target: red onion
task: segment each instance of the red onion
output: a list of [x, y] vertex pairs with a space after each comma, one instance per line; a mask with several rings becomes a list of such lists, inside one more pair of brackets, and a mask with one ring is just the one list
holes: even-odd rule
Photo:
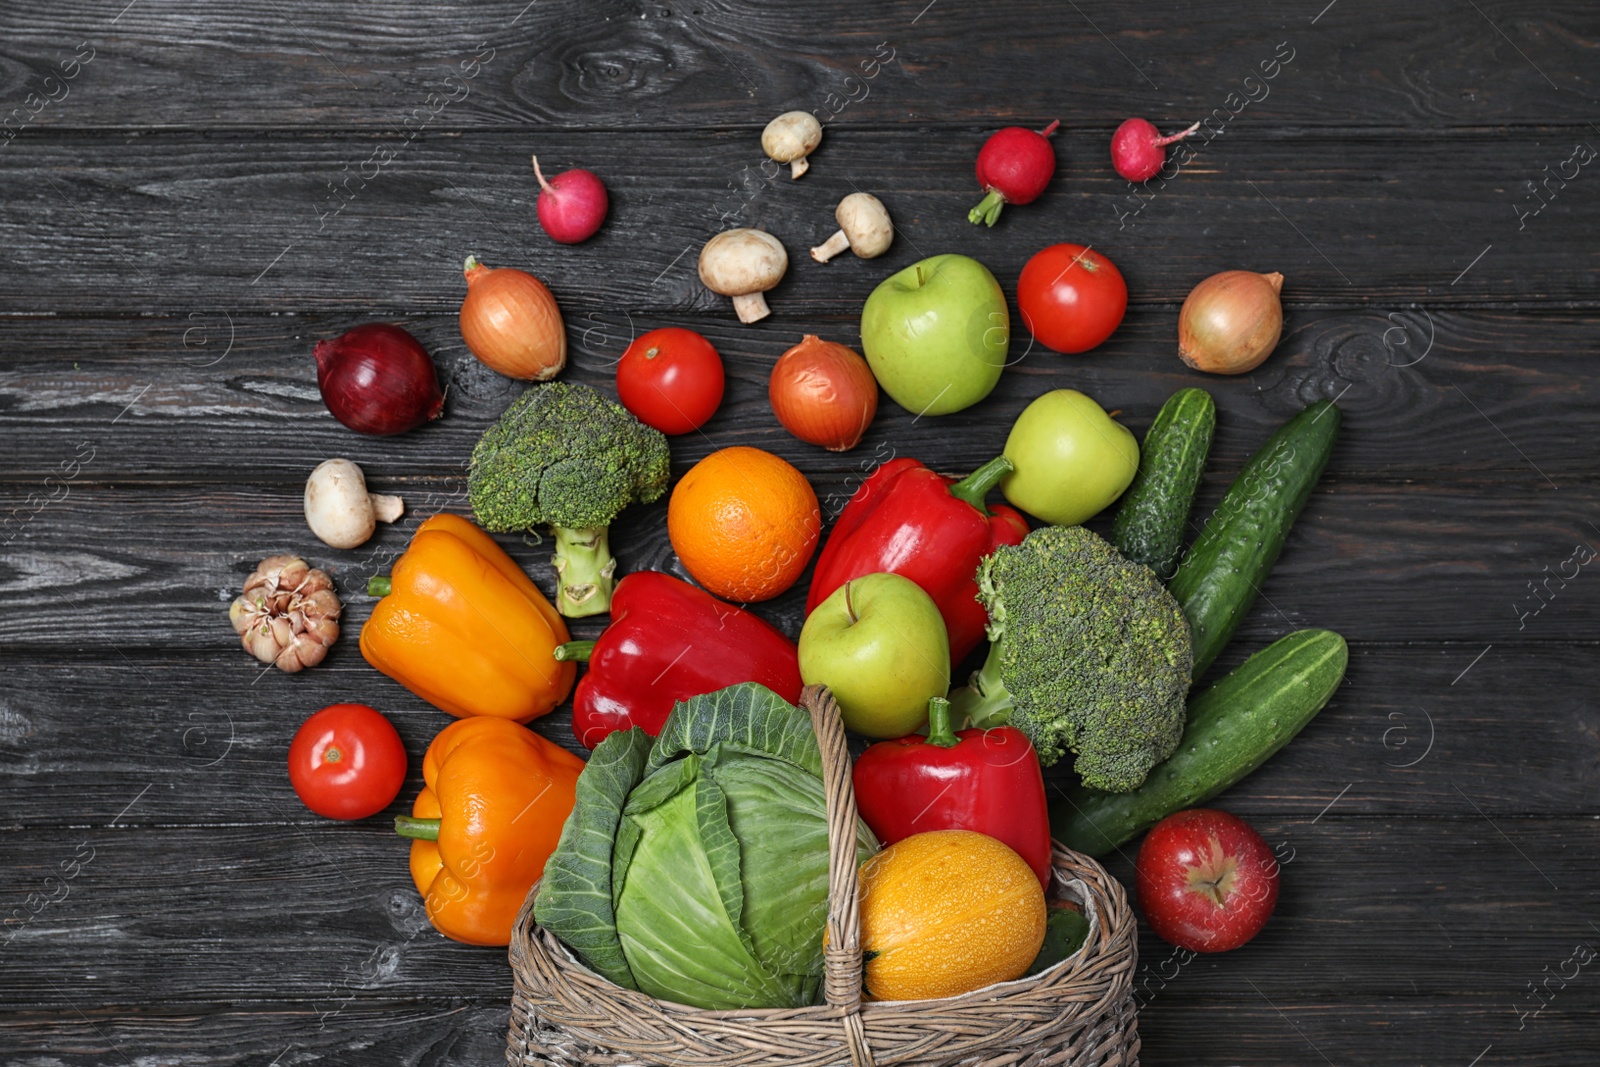
[[318, 364], [318, 386], [327, 408], [344, 425], [359, 432], [375, 435], [392, 435], [409, 431], [442, 414], [443, 397], [435, 367], [426, 350], [412, 335], [397, 326], [378, 323], [355, 327], [337, 338], [318, 342], [313, 352]]

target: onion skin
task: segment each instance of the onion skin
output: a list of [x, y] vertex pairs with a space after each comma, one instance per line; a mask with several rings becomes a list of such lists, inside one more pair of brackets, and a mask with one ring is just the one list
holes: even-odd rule
[[385, 436], [407, 432], [441, 415], [444, 400], [435, 365], [422, 345], [411, 334], [397, 326], [377, 323], [355, 327], [338, 337], [317, 342], [313, 353], [318, 365], [318, 388], [329, 411], [344, 425], [357, 432]]
[[858, 444], [877, 412], [878, 384], [863, 356], [843, 344], [825, 341], [814, 335], [805, 335], [801, 342], [784, 353], [774, 366], [769, 379], [769, 401], [780, 423], [798, 439], [834, 452], [848, 451]]
[[529, 273], [511, 268], [490, 269], [469, 255], [463, 272], [469, 288], [462, 304], [459, 321], [462, 335], [469, 349], [481, 362], [507, 377], [544, 382], [562, 371], [566, 362], [567, 343], [563, 319], [553, 295], [541, 281]]
[[1264, 275], [1248, 271], [1226, 271], [1205, 279], [1190, 292], [1179, 315], [1178, 348], [1181, 360], [1192, 368], [1209, 373], [1232, 375], [1247, 373], [1255, 369], [1273, 352], [1281, 337], [1283, 317], [1279, 294], [1284, 277], [1276, 272]]

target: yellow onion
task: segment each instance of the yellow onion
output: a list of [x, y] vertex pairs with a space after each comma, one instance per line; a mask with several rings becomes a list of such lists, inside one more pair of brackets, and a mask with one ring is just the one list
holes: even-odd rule
[[822, 340], [817, 335], [805, 335], [801, 342], [784, 353], [774, 366], [769, 381], [769, 399], [780, 424], [801, 440], [839, 453], [856, 446], [875, 415], [877, 405], [877, 383], [864, 357], [845, 345]]
[[1284, 277], [1278, 273], [1263, 274], [1237, 270], [1218, 273], [1199, 283], [1188, 295], [1180, 313], [1178, 333], [1179, 356], [1188, 366], [1206, 372], [1220, 374], [1242, 374], [1257, 368], [1271, 353], [1281, 339], [1282, 311], [1279, 295]]
[[509, 377], [540, 382], [553, 377], [563, 369], [566, 361], [566, 337], [562, 317], [553, 295], [539, 279], [523, 271], [508, 268], [490, 269], [471, 256], [467, 257], [464, 272], [468, 287], [460, 312], [460, 330], [469, 349], [482, 363]]

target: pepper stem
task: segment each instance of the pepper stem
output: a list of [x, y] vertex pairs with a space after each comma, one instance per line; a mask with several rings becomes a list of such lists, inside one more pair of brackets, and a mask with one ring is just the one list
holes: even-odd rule
[[952, 726], [950, 700], [936, 696], [929, 699], [927, 744], [943, 748], [954, 748], [961, 740], [956, 736]]
[[437, 818], [421, 818], [410, 816], [396, 816], [394, 822], [396, 832], [401, 836], [417, 840], [438, 841], [441, 820]]
[[553, 652], [553, 656], [557, 661], [564, 662], [568, 661], [587, 662], [591, 657], [596, 641], [591, 640], [569, 642], [556, 646]]
[[1015, 467], [1008, 458], [1002, 455], [987, 462], [965, 478], [950, 487], [951, 495], [970, 504], [981, 512], [987, 514], [984, 503], [985, 496]]
[[369, 579], [367, 590], [369, 596], [378, 597], [389, 596], [392, 591], [392, 580], [390, 576], [376, 575]]
[[968, 216], [969, 222], [975, 224], [982, 222], [991, 228], [995, 223], [1005, 202], [1004, 196], [998, 190], [990, 189], [982, 200], [970, 211]]

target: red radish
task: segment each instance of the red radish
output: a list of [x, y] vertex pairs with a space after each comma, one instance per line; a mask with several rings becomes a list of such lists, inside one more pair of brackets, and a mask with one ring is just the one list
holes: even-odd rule
[[608, 195], [602, 182], [593, 172], [583, 169], [565, 171], [547, 182], [534, 156], [533, 167], [542, 190], [537, 201], [537, 214], [542, 227], [555, 242], [566, 244], [580, 243], [593, 235], [603, 223], [608, 209]]
[[1114, 168], [1119, 175], [1132, 182], [1146, 182], [1162, 169], [1166, 159], [1165, 146], [1182, 140], [1197, 131], [1200, 126], [1198, 122], [1182, 132], [1163, 138], [1155, 126], [1143, 118], [1130, 118], [1121, 124], [1115, 132], [1111, 144], [1111, 156]]
[[986, 194], [982, 201], [969, 212], [969, 222], [994, 226], [1004, 204], [1028, 204], [1042, 194], [1055, 172], [1056, 160], [1054, 150], [1048, 139], [1058, 129], [1059, 121], [1054, 121], [1040, 133], [1021, 127], [1003, 128], [991, 136], [980, 151], [976, 165], [976, 175]]

